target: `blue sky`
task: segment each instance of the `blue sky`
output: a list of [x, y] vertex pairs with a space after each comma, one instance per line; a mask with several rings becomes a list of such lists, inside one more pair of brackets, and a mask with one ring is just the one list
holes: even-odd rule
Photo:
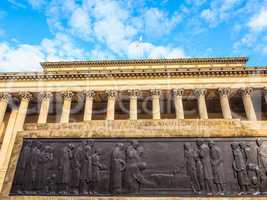
[[204, 0], [96, 0], [0, 0], [0, 71], [31, 71], [42, 70], [38, 62], [43, 61], [76, 60], [130, 59], [157, 58], [198, 57], [245, 56], [250, 57], [249, 66], [267, 66], [267, 0], [214, 0], [210, 1]]

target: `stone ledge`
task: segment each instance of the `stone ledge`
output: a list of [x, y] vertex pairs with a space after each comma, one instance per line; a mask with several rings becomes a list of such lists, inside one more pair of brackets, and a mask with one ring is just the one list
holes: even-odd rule
[[30, 196], [12, 196], [10, 197], [1, 197], [1, 200], [234, 200], [266, 200], [267, 198], [267, 197], [43, 197], [45, 196], [40, 197], [34, 196], [36, 197]]

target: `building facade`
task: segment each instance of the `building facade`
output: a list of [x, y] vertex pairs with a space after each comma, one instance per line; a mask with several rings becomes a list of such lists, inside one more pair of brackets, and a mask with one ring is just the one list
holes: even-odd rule
[[[166, 182], [156, 184], [158, 177], [169, 179], [168, 177], [178, 175], [178, 179], [184, 177], [189, 187], [182, 192], [182, 196], [219, 196], [254, 196], [265, 199], [260, 195], [266, 195], [265, 176], [265, 152], [267, 158], [267, 149], [264, 145], [267, 134], [267, 67], [247, 67], [247, 57], [235, 57], [231, 58], [201, 58], [134, 60], [54, 62], [42, 62], [43, 72], [0, 73], [0, 136], [1, 140], [0, 159], [0, 177], [1, 199], [22, 199], [29, 195], [34, 199], [60, 199], [60, 197], [76, 195], [87, 196], [125, 196], [129, 195], [124, 186], [129, 179], [127, 169], [131, 167], [129, 156], [136, 153], [136, 160], [146, 159], [151, 161], [149, 166], [148, 161], [142, 163], [138, 173], [144, 173], [142, 180], [155, 189], [152, 193], [146, 192], [150, 186], [142, 187], [147, 184], [139, 180], [139, 184], [132, 194], [137, 198], [144, 196], [180, 196], [179, 192], [170, 193], [168, 188], [177, 186], [167, 186]], [[56, 157], [57, 145], [53, 141], [61, 143], [62, 139], [74, 144], [73, 157], [66, 157], [66, 163], [70, 162], [70, 170], [73, 170], [72, 161], [78, 153], [77, 138], [80, 142], [87, 140], [83, 147], [93, 148], [93, 142], [96, 146], [106, 139], [111, 145], [98, 146], [104, 157], [94, 149], [90, 158], [98, 166], [101, 174], [114, 172], [116, 176], [125, 177], [118, 180], [110, 175], [107, 188], [113, 188], [113, 192], [101, 193], [106, 190], [100, 187], [100, 192], [88, 188], [81, 194], [82, 174], [81, 169], [77, 168], [79, 172], [74, 177], [79, 176], [77, 186], [65, 185], [65, 178], [61, 183], [56, 182], [60, 164], [56, 164], [52, 171], [48, 180], [38, 181], [36, 177], [42, 176], [29, 171], [31, 178], [21, 182], [27, 167], [26, 157], [31, 154], [30, 163], [31, 170], [47, 166], [45, 162], [33, 165], [34, 155], [41, 157]], [[150, 149], [161, 147], [170, 152], [172, 161], [165, 166], [173, 167], [173, 174], [162, 173], [165, 169], [154, 157], [162, 155]], [[201, 180], [191, 174], [197, 169], [197, 157], [193, 164], [188, 161], [190, 153], [201, 152], [203, 147], [203, 154], [200, 158], [204, 173], [203, 187], [201, 190]], [[113, 165], [109, 166], [104, 149], [108, 151], [115, 164], [119, 159], [125, 167], [123, 172], [117, 172]], [[229, 180], [229, 184], [237, 185], [237, 189], [225, 189], [228, 182], [219, 175], [221, 167], [223, 172], [232, 176]], [[182, 152], [176, 154], [183, 160], [175, 159], [175, 152], [170, 151], [172, 138]], [[214, 164], [220, 157], [229, 168]], [[249, 161], [248, 145], [251, 148], [255, 158]], [[48, 144], [38, 149], [35, 141]], [[163, 146], [154, 144], [152, 140], [159, 140]], [[42, 184], [42, 188], [34, 188], [35, 183]], [[232, 169], [233, 165], [240, 166], [243, 176], [237, 167]], [[159, 188], [164, 188], [160, 193], [155, 192]], [[32, 149], [25, 154], [28, 145]], [[184, 170], [188, 165], [192, 168], [188, 171]], [[212, 178], [207, 175], [209, 167]], [[247, 181], [240, 178], [247, 175]], [[152, 173], [147, 174], [150, 166]], [[152, 180], [145, 180], [148, 175]], [[176, 161], [179, 169], [175, 169]], [[135, 148], [136, 142], [140, 148]], [[62, 187], [56, 191], [55, 187]], [[243, 172], [243, 167], [248, 170]], [[24, 174], [19, 174], [22, 169]], [[85, 148], [80, 152], [86, 152]], [[161, 166], [157, 170], [155, 166]], [[228, 149], [224, 150], [225, 145]]]

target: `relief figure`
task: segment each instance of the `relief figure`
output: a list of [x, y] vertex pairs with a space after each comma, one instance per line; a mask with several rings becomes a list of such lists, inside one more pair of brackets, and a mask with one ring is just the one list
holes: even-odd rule
[[146, 180], [143, 174], [143, 171], [146, 167], [146, 163], [142, 161], [141, 156], [142, 158], [143, 152], [143, 148], [140, 147], [138, 141], [135, 140], [131, 142], [131, 144], [127, 147], [126, 154], [126, 161], [127, 159], [126, 166], [125, 178], [126, 180], [129, 194], [130, 193], [138, 193], [140, 192], [140, 188], [142, 184], [151, 184], [150, 182]]
[[192, 147], [190, 143], [185, 143], [184, 146], [184, 154], [186, 174], [190, 177], [190, 181], [193, 192], [195, 193], [200, 190], [200, 186], [198, 180], [197, 173], [196, 160], [196, 156], [197, 156], [196, 152]]
[[56, 190], [56, 170], [55, 172], [56, 166], [56, 161], [54, 157], [54, 150], [52, 146], [47, 145], [44, 147], [43, 158], [42, 156], [43, 169], [44, 187], [46, 195], [47, 194], [55, 194]]
[[63, 153], [61, 161], [60, 167], [62, 171], [62, 182], [64, 186], [64, 194], [68, 194], [70, 193], [71, 181], [72, 183], [71, 176], [71, 161], [73, 158], [73, 151], [72, 153], [73, 148], [74, 148], [72, 144], [69, 144], [63, 148]]
[[234, 157], [233, 164], [234, 174], [236, 179], [237, 179], [240, 189], [240, 194], [245, 194], [248, 192], [249, 184], [249, 180], [247, 172], [245, 159], [243, 154], [240, 148], [238, 143], [232, 143], [231, 145], [233, 153], [233, 159]]
[[41, 187], [41, 176], [42, 178], [41, 172], [42, 168], [41, 164], [42, 159], [41, 161], [42, 156], [41, 149], [42, 146], [40, 142], [35, 142], [37, 143], [33, 143], [33, 148], [31, 154], [31, 175], [30, 179], [31, 179], [32, 190], [37, 192]]
[[199, 156], [200, 156], [203, 167], [203, 174], [204, 180], [205, 192], [206, 190], [207, 194], [211, 194], [213, 191], [213, 186], [212, 188], [213, 180], [213, 174], [211, 164], [210, 154], [210, 150], [207, 144], [203, 143], [203, 142], [199, 140], [198, 139], [197, 144], [199, 148]]
[[209, 145], [210, 150], [211, 162], [213, 173], [214, 182], [216, 186], [218, 195], [219, 194], [222, 195], [224, 194], [224, 186], [226, 182], [225, 183], [224, 167], [222, 153], [221, 149], [212, 141], [210, 141], [208, 145]]
[[120, 194], [122, 193], [122, 189], [123, 171], [124, 171], [126, 167], [125, 158], [125, 154], [124, 145], [121, 143], [117, 143], [112, 153], [111, 158], [110, 178], [110, 189], [111, 193], [116, 194]]
[[93, 147], [88, 143], [90, 142], [82, 142], [83, 147], [82, 160], [81, 170], [80, 183], [80, 192], [83, 194], [92, 194], [92, 159]]
[[261, 192], [263, 192], [267, 181], [266, 182], [267, 166], [267, 146], [260, 137], [256, 140], [257, 148], [256, 146], [257, 154], [257, 164], [259, 171], [259, 177], [260, 185], [259, 187]]
[[107, 168], [107, 166], [106, 165], [101, 163], [100, 161], [100, 157], [102, 154], [102, 153], [101, 149], [97, 148], [95, 148], [94, 153], [92, 156], [92, 173], [93, 171], [92, 178], [92, 189], [94, 194], [96, 194], [100, 193], [100, 181], [102, 177], [101, 176], [101, 170], [106, 170]]
[[15, 182], [17, 189], [18, 194], [22, 194], [28, 189], [26, 184], [27, 184], [28, 181], [26, 181], [27, 175], [28, 177], [27, 172], [31, 171], [30, 170], [31, 150], [32, 146], [32, 141], [28, 141], [25, 145], [21, 153], [20, 160], [19, 160], [16, 172], [15, 177], [16, 182]]

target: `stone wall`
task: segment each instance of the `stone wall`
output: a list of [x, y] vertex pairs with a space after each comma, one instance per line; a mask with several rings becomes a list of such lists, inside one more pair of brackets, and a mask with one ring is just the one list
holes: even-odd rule
[[[136, 138], [151, 137], [232, 137], [267, 136], [267, 122], [264, 121], [252, 122], [236, 120], [191, 120], [141, 120], [133, 121], [127, 120], [105, 121], [92, 121], [84, 123], [51, 124], [46, 124], [41, 126], [36, 124], [26, 124], [24, 130], [24, 131], [18, 133], [13, 149], [12, 155], [3, 189], [0, 196], [1, 200], [59, 200], [64, 199], [68, 200], [83, 199], [113, 199], [111, 200], [118, 199], [124, 200], [133, 199], [141, 200], [152, 199], [170, 199], [178, 200], [183, 199], [233, 199], [231, 198], [170, 198], [172, 197], [166, 198], [146, 198], [140, 197], [134, 198], [122, 197], [118, 198], [114, 197], [110, 198], [104, 197], [42, 197], [37, 197], [9, 196], [9, 191], [10, 191], [16, 166], [23, 140], [23, 138], [101, 138], [105, 137], [109, 138], [124, 137], [132, 137]], [[234, 198], [237, 199], [253, 199], [251, 198], [245, 198]], [[252, 198], [255, 199], [267, 199], [265, 198]]]

